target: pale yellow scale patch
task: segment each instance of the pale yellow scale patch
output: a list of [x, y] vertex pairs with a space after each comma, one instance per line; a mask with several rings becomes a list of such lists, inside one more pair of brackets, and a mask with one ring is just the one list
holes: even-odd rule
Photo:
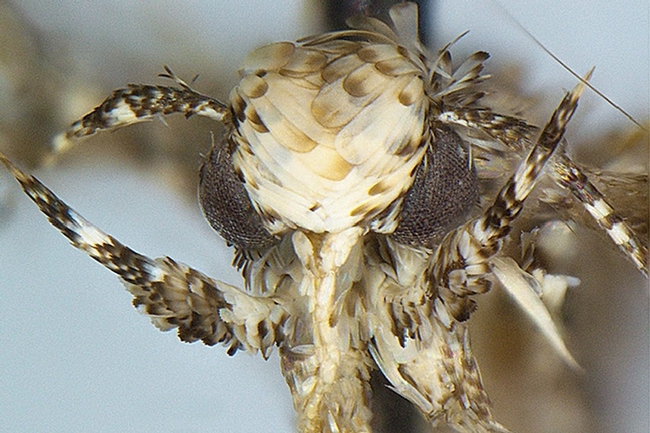
[[260, 97], [264, 95], [268, 90], [268, 85], [266, 81], [260, 77], [253, 75], [247, 75], [241, 79], [238, 85], [239, 89], [243, 92], [243, 96], [249, 99], [255, 99]]
[[301, 228], [316, 232], [337, 232], [377, 216], [410, 187], [414, 168], [422, 158], [425, 149], [419, 144], [424, 131], [424, 119], [427, 108], [422, 69], [405, 56], [402, 48], [392, 44], [375, 44], [325, 39], [321, 43], [309, 42], [302, 46], [286, 43], [273, 44], [254, 51], [244, 65], [242, 80], [231, 95], [231, 103], [236, 113], [242, 113], [244, 119], [237, 128], [238, 140], [245, 151], [236, 153], [232, 162], [243, 174], [249, 194], [261, 211], [275, 219], [273, 230], [281, 231], [282, 227]]
[[119, 101], [111, 110], [111, 116], [113, 119], [111, 126], [119, 126], [124, 124], [128, 124], [134, 122], [137, 118], [136, 114], [130, 106], [124, 101]]
[[[376, 91], [377, 94], [372, 103], [365, 107], [362, 115], [358, 115], [344, 127], [340, 131], [336, 136], [335, 147], [342, 157], [351, 163], [357, 165], [366, 163], [369, 159], [383, 155], [409, 141], [414, 134], [418, 137], [422, 136], [424, 118], [423, 95], [423, 87], [420, 79], [410, 76], [401, 76], [393, 79]], [[419, 83], [420, 92], [418, 99], [421, 103], [405, 106], [399, 102], [399, 93], [412, 82]]]
[[310, 152], [317, 144], [333, 147], [333, 132], [314, 121], [308, 110], [304, 108], [309, 105], [317, 93], [319, 87], [306, 88], [302, 85], [296, 85], [294, 80], [285, 78], [274, 72], [269, 72], [263, 78], [268, 87], [264, 95], [256, 98], [248, 98], [245, 93], [239, 95], [254, 109], [278, 144], [297, 152]]
[[316, 50], [312, 50], [303, 48], [298, 48], [285, 64], [277, 71], [282, 75], [296, 78], [320, 72], [326, 65], [328, 60], [327, 55]]
[[106, 245], [110, 245], [112, 242], [109, 236], [95, 227], [79, 215], [75, 213], [76, 214], [71, 214], [70, 218], [75, 224], [74, 226], [69, 228], [75, 231], [80, 238], [78, 242], [84, 246], [91, 247], [96, 249], [101, 246]]
[[325, 179], [333, 181], [341, 181], [350, 174], [354, 166], [340, 156], [340, 154], [330, 147], [322, 146], [317, 146], [308, 153], [296, 155], [299, 162], [315, 174]]
[[620, 222], [614, 224], [609, 232], [610, 236], [617, 245], [627, 245], [630, 241], [630, 234], [624, 224]]
[[258, 48], [249, 54], [246, 59], [241, 74], [252, 74], [259, 70], [276, 70], [288, 63], [296, 48], [295, 44], [288, 42], [279, 42]]

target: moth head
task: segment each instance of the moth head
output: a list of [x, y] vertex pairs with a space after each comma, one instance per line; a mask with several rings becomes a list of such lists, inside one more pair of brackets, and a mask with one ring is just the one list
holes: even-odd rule
[[318, 233], [335, 233], [356, 226], [367, 227], [408, 189], [413, 180], [413, 171], [424, 155], [423, 138], [428, 100], [424, 90], [426, 72], [412, 53], [384, 36], [343, 32], [294, 43], [283, 42], [260, 48], [252, 53], [242, 69], [242, 78], [230, 95], [232, 139], [236, 144], [232, 163], [240, 174], [250, 197], [266, 221], [274, 221], [268, 229], [275, 234], [297, 229]]
[[[236, 245], [256, 244], [295, 229], [317, 233], [337, 233], [352, 227], [359, 227], [394, 236], [400, 242], [421, 245], [428, 244], [462, 216], [476, 199], [476, 179], [467, 150], [458, 136], [447, 130], [433, 130], [429, 125], [433, 101], [427, 90], [429, 73], [417, 37], [417, 18], [414, 6], [395, 10], [405, 15], [397, 22], [414, 27], [408, 31], [395, 26], [395, 32], [373, 19], [356, 22], [359, 29], [306, 38], [296, 43], [282, 42], [263, 47], [250, 54], [241, 71], [241, 81], [231, 92], [227, 142], [222, 151], [211, 155], [202, 173], [201, 202], [211, 224], [230, 242]], [[254, 228], [252, 236], [242, 232], [245, 228]], [[213, 187], [221, 191], [208, 191]]]

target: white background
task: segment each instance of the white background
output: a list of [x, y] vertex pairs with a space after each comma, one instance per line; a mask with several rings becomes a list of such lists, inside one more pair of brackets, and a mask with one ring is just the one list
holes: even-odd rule
[[[226, 432], [295, 431], [291, 402], [275, 356], [267, 362], [242, 354], [230, 359], [222, 348], [180, 344], [172, 333], [162, 334], [130, 307], [130, 297], [114, 276], [70, 246], [23, 197], [16, 198], [9, 220], [0, 226], [0, 432]], [[171, 65], [189, 75], [213, 66], [230, 86], [236, 81], [235, 69], [253, 47], [277, 40], [291, 40], [317, 31], [300, 2], [117, 1], [107, 2], [20, 0], [21, 9], [40, 29], [67, 42], [74, 65], [88, 80], [110, 90], [130, 82], [151, 82], [163, 63]], [[40, 179], [91, 221], [133, 248], [150, 256], [168, 255], [221, 279], [237, 283], [238, 275], [229, 268], [230, 254], [187, 200], [176, 197], [153, 176], [128, 169], [128, 165], [108, 165], [97, 161], [36, 172]], [[617, 2], [603, 0], [523, 2], [512, 1], [502, 3], [525, 27], [580, 74], [596, 64], [593, 84], [640, 120], [648, 118], [648, 28], [648, 0]], [[529, 90], [544, 95], [543, 103], [552, 108], [575, 80], [537, 47], [503, 15], [485, 1], [439, 1], [432, 29], [437, 47], [468, 29], [472, 32], [459, 44], [458, 51], [489, 50], [495, 64], [505, 60], [523, 65]], [[603, 431], [648, 432], [648, 331], [647, 298], [625, 286], [611, 290], [628, 290], [642, 307], [628, 319], [630, 330], [642, 329], [631, 352], [619, 355], [630, 360], [601, 391], [608, 424]], [[592, 93], [585, 97], [571, 133], [587, 136], [615, 128], [629, 128], [628, 121]], [[17, 188], [6, 176], [0, 176], [0, 189]], [[203, 59], [199, 64], [186, 64], [190, 51]], [[100, 99], [73, 115], [81, 115]]]

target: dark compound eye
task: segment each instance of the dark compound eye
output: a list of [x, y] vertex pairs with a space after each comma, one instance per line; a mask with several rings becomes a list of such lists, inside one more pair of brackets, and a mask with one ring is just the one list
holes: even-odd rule
[[429, 147], [416, 173], [415, 179], [403, 202], [398, 226], [391, 236], [400, 243], [417, 246], [430, 246], [439, 240], [442, 236], [465, 220], [473, 205], [477, 204], [478, 194], [477, 177], [466, 145], [456, 133], [448, 129], [436, 129], [434, 142]]
[[225, 137], [220, 144], [213, 146], [207, 159], [200, 170], [199, 200], [206, 218], [212, 227], [230, 244], [242, 251], [261, 250], [273, 245], [276, 240], [265, 228], [261, 218], [254, 208], [242, 182], [235, 172], [232, 162], [233, 144]]

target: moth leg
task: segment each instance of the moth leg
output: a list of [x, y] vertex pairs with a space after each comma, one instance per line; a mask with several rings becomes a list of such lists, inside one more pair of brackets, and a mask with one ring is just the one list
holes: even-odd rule
[[[585, 85], [581, 83], [564, 97], [528, 155], [499, 193], [493, 204], [481, 216], [470, 221], [446, 236], [427, 265], [428, 283], [423, 301], [406, 303], [406, 298], [392, 300], [403, 306], [412, 305], [429, 318], [426, 326], [421, 324], [413, 337], [406, 338], [387, 332], [376, 332], [370, 350], [374, 360], [399, 393], [418, 406], [434, 426], [453, 425], [456, 432], [508, 432], [492, 418], [490, 402], [484, 390], [479, 372], [469, 344], [466, 321], [474, 308], [474, 302], [469, 296], [489, 291], [492, 271], [499, 271], [498, 279], [507, 281], [511, 292], [521, 289], [531, 298], [528, 281], [529, 275], [512, 262], [498, 259], [497, 255], [513, 221], [523, 208], [523, 203], [534, 187], [545, 165], [562, 140], [567, 124], [575, 110]], [[381, 317], [385, 312], [378, 308], [375, 328], [390, 327], [391, 317]], [[538, 297], [531, 301], [525, 297], [518, 300], [539, 310], [541, 303]], [[547, 324], [544, 331], [553, 338], [557, 337], [555, 329]], [[566, 359], [572, 360], [560, 340], [555, 342], [556, 349], [564, 349]], [[415, 316], [408, 323], [424, 323]], [[440, 374], [432, 365], [442, 370], [445, 374]], [[413, 346], [418, 348], [413, 356]]]
[[170, 69], [166, 68], [167, 73], [160, 75], [175, 80], [179, 87], [132, 84], [125, 88], [116, 90], [96, 108], [81, 119], [75, 122], [64, 132], [53, 139], [53, 150], [58, 153], [63, 151], [70, 147], [73, 141], [103, 131], [111, 130], [133, 124], [176, 113], [183, 113], [187, 119], [193, 115], [204, 116], [221, 122], [228, 111], [227, 105], [209, 96], [204, 95], [196, 91], [173, 74]]
[[631, 260], [644, 275], [648, 276], [648, 248], [639, 238], [622, 217], [616, 214], [613, 208], [608, 202], [605, 197], [589, 179], [584, 171], [567, 156], [563, 154], [554, 164], [554, 177], [559, 184], [567, 189], [578, 199], [600, 228], [604, 230], [621, 251]]
[[540, 175], [547, 162], [562, 140], [567, 124], [577, 107], [578, 100], [584, 89], [584, 83], [579, 83], [572, 91], [566, 94], [525, 159], [498, 194], [493, 204], [484, 211], [483, 215], [470, 221], [449, 234], [444, 238], [433, 257], [430, 271], [431, 295], [440, 298], [456, 320], [463, 321], [467, 319], [474, 308], [474, 302], [469, 296], [488, 291], [492, 283], [488, 278], [491, 268], [490, 259], [500, 251], [503, 242], [511, 229], [511, 224], [523, 209], [523, 204], [537, 182]]
[[72, 245], [81, 250], [119, 276], [127, 288], [134, 296], [134, 306], [151, 317], [153, 324], [163, 331], [178, 328], [178, 336], [182, 341], [189, 342], [201, 341], [208, 345], [223, 343], [231, 356], [240, 348], [254, 353], [260, 350], [264, 357], [268, 357], [273, 347], [282, 337], [281, 328], [288, 315], [280, 302], [270, 298], [252, 296], [231, 285], [212, 279], [198, 271], [167, 257], [152, 259], [134, 251], [94, 226], [57, 197], [37, 179], [22, 172], [0, 153], [0, 160], [10, 171], [30, 198], [48, 218], [51, 224], [70, 240]]

